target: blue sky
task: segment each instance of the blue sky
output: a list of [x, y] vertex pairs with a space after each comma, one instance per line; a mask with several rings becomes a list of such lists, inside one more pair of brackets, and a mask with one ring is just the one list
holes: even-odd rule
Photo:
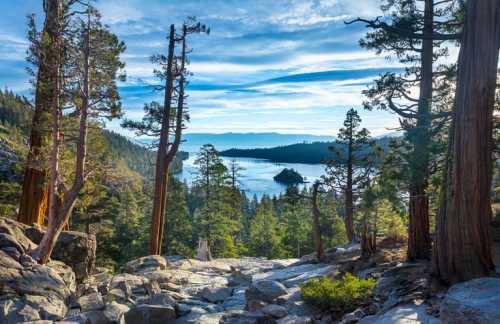
[[[166, 34], [170, 23], [180, 24], [187, 16], [194, 16], [211, 27], [211, 34], [192, 37], [190, 44], [193, 49], [190, 68], [193, 73], [189, 90], [189, 103], [191, 119], [187, 132], [269, 132], [335, 135], [342, 123], [348, 108], [360, 106], [364, 98], [360, 92], [380, 73], [400, 67], [398, 63], [376, 55], [359, 47], [358, 40], [366, 31], [363, 25], [344, 25], [343, 21], [357, 16], [370, 17], [380, 15], [378, 0], [248, 0], [101, 0], [96, 3], [106, 23], [128, 45], [124, 57], [128, 79], [120, 88], [127, 118], [141, 118], [143, 104], [154, 99], [160, 100], [161, 95], [153, 92], [151, 85], [157, 81], [152, 77], [153, 66], [148, 59], [152, 54], [166, 52]], [[8, 1], [0, 1], [0, 87], [8, 87], [26, 94], [29, 90], [28, 76], [25, 71], [26, 31], [26, 15], [36, 12], [38, 21], [42, 23], [41, 0]], [[376, 136], [393, 130], [398, 124], [397, 118], [389, 113], [377, 111], [369, 112], [360, 110], [364, 125]], [[119, 130], [119, 121], [108, 124], [109, 129]]]

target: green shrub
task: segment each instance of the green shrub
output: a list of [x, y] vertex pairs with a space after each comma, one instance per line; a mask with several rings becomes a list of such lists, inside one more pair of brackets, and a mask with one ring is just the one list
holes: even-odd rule
[[361, 304], [365, 303], [372, 295], [374, 287], [377, 282], [373, 279], [361, 279], [347, 272], [342, 280], [333, 280], [327, 277], [319, 279], [312, 279], [301, 286], [301, 295], [305, 302], [321, 309], [336, 312], [350, 312], [354, 310]]

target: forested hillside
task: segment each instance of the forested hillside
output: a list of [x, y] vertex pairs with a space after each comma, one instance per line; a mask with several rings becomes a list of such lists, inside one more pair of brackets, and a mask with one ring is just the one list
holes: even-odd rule
[[[313, 143], [300, 143], [289, 145], [270, 148], [242, 149], [233, 149], [225, 150], [220, 152], [221, 156], [230, 157], [240, 157], [264, 159], [278, 163], [299, 163], [316, 164], [325, 163], [332, 158], [331, 148], [340, 148], [340, 145], [333, 142], [315, 142]], [[387, 137], [383, 137], [376, 140], [376, 145], [384, 149], [387, 148], [391, 140], [397, 141], [397, 138]], [[365, 154], [372, 149], [367, 148], [359, 154]]]

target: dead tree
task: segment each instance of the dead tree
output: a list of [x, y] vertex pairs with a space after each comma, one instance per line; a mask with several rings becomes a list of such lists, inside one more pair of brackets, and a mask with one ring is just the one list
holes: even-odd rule
[[[155, 71], [155, 75], [165, 82], [164, 86], [159, 87], [164, 93], [163, 106], [155, 102], [145, 105], [145, 116], [141, 122], [126, 120], [121, 126], [135, 130], [138, 135], [159, 136], [155, 169], [154, 183], [153, 206], [150, 234], [149, 253], [153, 255], [161, 255], [161, 250], [167, 205], [169, 168], [181, 144], [182, 132], [185, 127], [185, 122], [188, 118], [185, 101], [186, 97], [185, 92], [186, 78], [189, 74], [186, 68], [188, 55], [187, 38], [193, 33], [209, 33], [209, 28], [191, 19], [183, 24], [181, 32], [177, 35], [175, 25], [171, 24], [168, 39], [168, 56], [160, 55], [153, 56], [152, 61], [161, 65], [161, 69]], [[180, 53], [176, 53], [176, 47], [180, 43]]]

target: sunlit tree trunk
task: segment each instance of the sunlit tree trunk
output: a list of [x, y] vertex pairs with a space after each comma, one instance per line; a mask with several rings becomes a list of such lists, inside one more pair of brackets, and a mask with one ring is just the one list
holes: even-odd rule
[[42, 36], [36, 81], [35, 108], [30, 135], [29, 150], [24, 176], [18, 217], [18, 221], [28, 224], [37, 223], [43, 226], [48, 206], [48, 180], [44, 156], [48, 154], [47, 149], [49, 145], [49, 133], [47, 118], [55, 104], [54, 100], [59, 74], [59, 65], [60, 47], [56, 45], [61, 42], [61, 36], [59, 30], [63, 12], [63, 0], [46, 0], [44, 9], [46, 14]]
[[162, 125], [155, 169], [155, 179], [151, 227], [150, 240], [150, 254], [158, 256], [161, 252], [161, 244], [160, 239], [161, 227], [163, 221], [166, 196], [167, 176], [168, 170], [166, 165], [167, 147], [169, 139], [169, 135], [171, 108], [174, 78], [173, 71], [173, 67], [175, 40], [175, 28], [172, 24], [170, 27], [167, 63], [167, 73], [164, 102], [164, 112], [162, 121]]
[[467, 13], [458, 62], [458, 74], [452, 125], [449, 142], [449, 152], [445, 184], [437, 222], [437, 237], [434, 252], [434, 272], [443, 282], [451, 283], [487, 275], [494, 267], [492, 260], [489, 227], [492, 215], [490, 198], [492, 170], [492, 120], [495, 95], [500, 31], [500, 3], [496, 0], [467, 1]]

